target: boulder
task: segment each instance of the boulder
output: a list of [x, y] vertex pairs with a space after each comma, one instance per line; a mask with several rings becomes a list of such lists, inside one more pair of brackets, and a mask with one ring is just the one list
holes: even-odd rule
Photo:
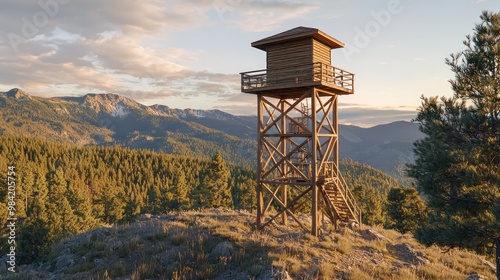
[[396, 256], [401, 260], [415, 265], [424, 265], [429, 263], [429, 261], [424, 253], [416, 250], [412, 248], [409, 244], [405, 243], [401, 243], [403, 244], [390, 245], [389, 244], [388, 249], [394, 251]]
[[230, 258], [233, 253], [234, 253], [235, 249], [233, 245], [230, 241], [223, 241], [215, 246], [212, 250], [209, 255], [209, 260], [214, 261], [218, 260], [222, 257]]
[[488, 280], [488, 277], [484, 276], [480, 274], [474, 273], [470, 274], [466, 279], [467, 280]]
[[146, 213], [144, 214], [140, 214], [142, 215], [137, 216], [137, 220], [142, 221], [150, 220], [153, 216], [152, 214]]
[[360, 232], [361, 237], [367, 240], [374, 241], [388, 241], [388, 239], [387, 238], [376, 231], [372, 229], [367, 229]]
[[58, 271], [64, 270], [71, 266], [75, 263], [75, 259], [74, 255], [68, 254], [66, 255], [64, 255], [57, 257], [55, 266]]

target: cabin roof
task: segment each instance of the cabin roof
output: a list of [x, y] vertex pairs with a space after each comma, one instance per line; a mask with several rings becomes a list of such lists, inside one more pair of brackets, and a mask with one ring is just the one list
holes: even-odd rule
[[333, 49], [338, 48], [343, 48], [345, 44], [318, 29], [314, 28], [300, 26], [280, 33], [251, 43], [251, 46], [262, 50], [266, 51], [267, 46], [273, 44], [286, 42], [311, 37], [325, 44]]

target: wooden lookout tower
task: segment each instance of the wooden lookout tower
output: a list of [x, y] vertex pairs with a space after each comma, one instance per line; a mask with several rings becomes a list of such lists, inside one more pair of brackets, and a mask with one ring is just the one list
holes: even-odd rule
[[[257, 223], [259, 227], [263, 227], [280, 217], [283, 224], [287, 224], [290, 217], [303, 228], [316, 236], [325, 216], [337, 227], [339, 221], [361, 223], [361, 213], [338, 168], [338, 96], [354, 94], [354, 74], [331, 65], [331, 49], [342, 48], [344, 44], [318, 29], [303, 27], [299, 27], [253, 42], [251, 46], [267, 52], [267, 69], [241, 73], [241, 92], [256, 95], [258, 100], [258, 150]], [[299, 211], [311, 213], [312, 222], [310, 228], [296, 216]]]

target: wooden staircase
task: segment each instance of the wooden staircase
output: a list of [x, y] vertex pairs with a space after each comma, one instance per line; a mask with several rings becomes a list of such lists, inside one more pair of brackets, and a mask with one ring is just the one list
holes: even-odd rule
[[361, 226], [361, 212], [351, 192], [348, 188], [340, 172], [337, 171], [338, 177], [326, 179], [320, 186], [321, 193], [325, 202], [326, 206], [324, 210], [328, 217], [329, 216], [333, 224], [337, 227], [337, 223], [338, 221], [346, 223], [354, 222]]

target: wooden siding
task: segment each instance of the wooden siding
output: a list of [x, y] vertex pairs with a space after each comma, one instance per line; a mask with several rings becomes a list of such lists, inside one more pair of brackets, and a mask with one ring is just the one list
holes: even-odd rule
[[313, 48], [313, 58], [312, 56], [313, 61], [311, 62], [320, 62], [325, 65], [331, 65], [331, 48], [325, 44], [321, 42], [314, 39], [313, 40], [312, 44]]
[[297, 65], [301, 65], [310, 64], [313, 60], [313, 49], [312, 38], [305, 39], [296, 41], [270, 45], [267, 48], [267, 69], [279, 69], [292, 67]]
[[331, 48], [325, 44], [313, 38], [308, 38], [301, 40], [271, 45], [267, 46], [267, 69], [279, 69], [293, 67], [299, 65], [304, 65], [316, 62], [320, 62], [326, 65], [331, 65]]

